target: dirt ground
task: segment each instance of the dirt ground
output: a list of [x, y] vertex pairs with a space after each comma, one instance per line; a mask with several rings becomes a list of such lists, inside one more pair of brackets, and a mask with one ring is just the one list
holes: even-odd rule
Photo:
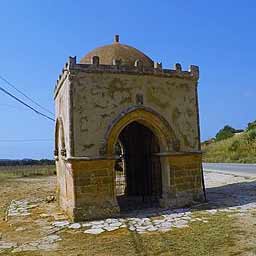
[[[101, 220], [93, 223], [77, 223], [73, 225], [67, 221], [66, 217], [58, 207], [53, 198], [55, 194], [56, 176], [18, 178], [0, 177], [0, 255], [45, 255], [49, 256], [62, 255], [78, 256], [89, 255], [201, 255], [256, 255], [256, 180], [248, 178], [218, 173], [205, 173], [208, 202], [203, 204], [184, 209], [175, 210], [163, 209], [149, 209], [142, 213], [135, 212], [128, 216], [122, 216], [118, 219]], [[91, 234], [95, 231], [102, 231], [98, 234]], [[106, 225], [113, 228], [107, 230]]]

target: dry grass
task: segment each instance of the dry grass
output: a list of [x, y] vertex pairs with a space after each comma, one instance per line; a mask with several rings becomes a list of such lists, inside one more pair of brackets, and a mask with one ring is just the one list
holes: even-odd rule
[[249, 138], [247, 132], [242, 134], [236, 135], [228, 139], [212, 143], [206, 146], [205, 145], [202, 147], [203, 153], [204, 151], [203, 158], [204, 162], [222, 162], [245, 163], [256, 163], [256, 140]]
[[91, 256], [97, 255], [98, 256], [132, 256], [136, 255], [141, 256], [165, 255], [176, 256], [197, 256], [214, 255], [218, 256], [241, 255], [243, 248], [239, 246], [239, 241], [236, 241], [235, 235], [238, 229], [233, 224], [233, 219], [228, 217], [224, 214], [212, 216], [209, 222], [200, 224], [196, 223], [191, 224], [189, 228], [177, 229], [164, 233], [159, 232], [147, 234], [139, 234], [123, 229], [108, 233], [95, 236], [83, 234], [84, 233], [68, 230], [62, 231], [60, 234], [63, 240], [59, 244], [59, 250], [52, 252], [29, 252], [17, 253], [14, 255], [31, 256], [43, 255], [52, 256], [62, 256], [66, 255], [73, 256], [82, 256], [86, 255]]
[[[255, 230], [251, 227], [249, 234], [246, 224], [241, 225], [237, 225], [237, 218], [228, 216], [227, 213], [220, 213], [208, 216], [209, 223], [195, 222], [191, 223], [188, 228], [179, 229], [177, 228], [165, 233], [158, 232], [152, 233], [140, 234], [124, 229], [117, 230], [109, 233], [104, 233], [96, 236], [85, 234], [80, 231], [66, 229], [58, 233], [62, 239], [58, 244], [58, 249], [55, 251], [40, 251], [13, 253], [5, 251], [2, 255], [9, 256], [13, 255], [24, 256], [87, 256], [92, 256], [96, 255], [103, 256], [149, 256], [153, 255], [168, 256], [213, 256], [246, 255], [247, 252], [255, 251], [255, 246], [251, 244], [247, 246], [246, 241], [248, 236], [255, 237]], [[49, 194], [55, 193], [55, 176], [45, 177], [19, 178], [13, 178], [4, 180], [0, 180], [0, 217], [3, 217], [4, 210], [13, 198], [17, 200], [36, 196], [40, 198], [44, 198]], [[16, 240], [18, 238], [16, 232], [12, 233], [15, 228], [10, 226], [7, 222], [0, 220], [0, 229], [4, 239], [7, 231], [8, 237]], [[40, 235], [40, 226], [35, 230], [30, 230]], [[202, 216], [203, 212], [197, 212], [198, 217]], [[29, 234], [23, 233], [24, 239]], [[37, 215], [32, 218], [38, 219]], [[30, 224], [30, 229], [34, 229]]]
[[22, 166], [0, 166], [0, 179], [23, 177], [40, 176], [46, 176], [53, 175], [57, 172], [56, 171], [55, 165], [26, 165]]

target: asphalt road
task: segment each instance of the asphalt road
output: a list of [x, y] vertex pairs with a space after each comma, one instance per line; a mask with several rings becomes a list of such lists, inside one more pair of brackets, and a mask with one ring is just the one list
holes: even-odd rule
[[225, 173], [237, 175], [241, 176], [252, 177], [256, 177], [256, 164], [250, 164], [224, 163], [203, 163], [203, 169], [206, 171], [211, 171]]

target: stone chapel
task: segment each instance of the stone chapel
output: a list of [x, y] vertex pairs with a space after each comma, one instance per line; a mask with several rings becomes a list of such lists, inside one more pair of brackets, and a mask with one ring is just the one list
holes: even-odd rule
[[199, 70], [197, 66], [191, 65], [188, 71], [183, 71], [180, 64], [175, 64], [174, 69], [164, 69], [161, 63], [155, 62], [142, 52], [133, 47], [120, 43], [117, 34], [112, 44], [96, 48], [87, 54], [78, 63], [75, 57], [69, 57], [57, 81], [54, 94], [56, 114], [55, 143], [55, 156], [57, 171], [57, 191], [59, 204], [73, 221], [95, 219], [116, 216], [123, 211], [151, 207], [164, 207], [171, 208], [187, 206], [197, 201], [203, 200], [202, 156], [200, 148], [200, 136], [197, 86], [198, 88]]

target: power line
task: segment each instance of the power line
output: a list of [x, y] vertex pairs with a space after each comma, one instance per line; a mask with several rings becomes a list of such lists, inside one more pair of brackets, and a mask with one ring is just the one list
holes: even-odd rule
[[0, 85], [0, 90], [2, 91], [6, 94], [14, 99], [27, 107], [33, 111], [37, 114], [42, 116], [50, 120], [55, 122], [56, 121], [52, 118], [42, 113], [29, 105], [12, 94], [2, 87]]
[[36, 105], [43, 110], [49, 113], [54, 116], [54, 113], [44, 107], [35, 101], [20, 90], [7, 80], [7, 79], [0, 75], [0, 79], [16, 90], [18, 92], [24, 96], [26, 98]]

